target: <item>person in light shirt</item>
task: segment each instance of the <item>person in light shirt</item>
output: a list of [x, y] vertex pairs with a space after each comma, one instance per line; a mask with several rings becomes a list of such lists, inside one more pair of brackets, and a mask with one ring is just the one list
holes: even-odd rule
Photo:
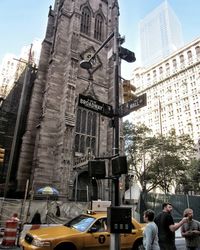
[[149, 209], [145, 211], [143, 216], [144, 222], [148, 223], [147, 224], [144, 230], [143, 241], [143, 245], [145, 250], [160, 250], [160, 248], [158, 242], [158, 230], [157, 226], [153, 220], [154, 220], [154, 211], [153, 211]]

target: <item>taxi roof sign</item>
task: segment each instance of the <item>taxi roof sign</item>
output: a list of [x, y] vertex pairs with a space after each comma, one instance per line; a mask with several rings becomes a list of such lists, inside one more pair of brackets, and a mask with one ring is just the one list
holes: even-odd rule
[[106, 212], [108, 207], [112, 206], [111, 205], [111, 201], [93, 200], [95, 201], [92, 201], [92, 209], [93, 211], [102, 212]]

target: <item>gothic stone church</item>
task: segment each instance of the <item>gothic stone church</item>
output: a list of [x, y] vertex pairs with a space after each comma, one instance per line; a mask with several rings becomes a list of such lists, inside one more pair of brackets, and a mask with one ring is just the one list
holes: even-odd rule
[[[23, 136], [18, 165], [17, 180], [18, 192], [24, 192], [27, 180], [30, 180], [30, 187], [35, 191], [39, 188], [48, 185], [54, 187], [59, 190], [59, 194], [69, 200], [86, 201], [91, 198], [105, 200], [110, 199], [110, 180], [91, 180], [88, 176], [88, 159], [104, 156], [111, 156], [113, 149], [113, 131], [111, 119], [96, 112], [82, 108], [78, 104], [79, 94], [85, 95], [113, 106], [114, 62], [113, 58], [107, 56], [113, 47], [113, 39], [100, 51], [93, 62], [93, 67], [87, 70], [80, 67], [80, 61], [89, 57], [97, 50], [118, 25], [119, 9], [117, 0], [55, 0], [54, 7], [49, 9], [48, 23], [45, 37], [43, 42], [37, 76], [34, 85], [26, 125], [26, 130]], [[122, 139], [120, 135], [120, 148], [122, 148]], [[106, 162], [108, 173], [110, 163]]]

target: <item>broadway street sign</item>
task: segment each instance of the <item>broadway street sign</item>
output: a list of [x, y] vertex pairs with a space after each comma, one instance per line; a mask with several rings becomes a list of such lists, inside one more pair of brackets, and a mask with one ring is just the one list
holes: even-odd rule
[[101, 114], [101, 115], [109, 117], [113, 117], [113, 110], [112, 106], [107, 104], [94, 99], [92, 97], [88, 96], [86, 96], [79, 94], [79, 97], [78, 106], [88, 109]]
[[136, 110], [143, 107], [147, 105], [147, 100], [146, 93], [145, 93], [141, 95], [128, 102], [121, 105], [119, 109], [119, 117], [123, 117], [127, 115], [133, 111], [137, 111]]

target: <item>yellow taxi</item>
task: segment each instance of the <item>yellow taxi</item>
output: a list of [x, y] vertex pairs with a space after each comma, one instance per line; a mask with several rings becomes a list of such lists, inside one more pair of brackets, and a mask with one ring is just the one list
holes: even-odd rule
[[[93, 212], [91, 213], [81, 214], [62, 226], [54, 226], [46, 228], [31, 230], [26, 234], [24, 238], [20, 243], [23, 250], [108, 250], [110, 243], [110, 234], [107, 230], [107, 212]], [[132, 219], [132, 232], [129, 234], [120, 234], [121, 240], [121, 250], [138, 250], [142, 248], [143, 225], [138, 222], [134, 219]]]

